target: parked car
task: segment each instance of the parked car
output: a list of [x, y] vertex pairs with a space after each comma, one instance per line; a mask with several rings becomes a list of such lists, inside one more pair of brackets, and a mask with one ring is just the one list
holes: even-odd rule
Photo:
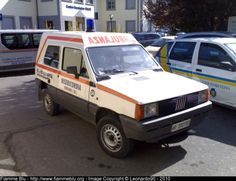
[[236, 34], [228, 32], [193, 32], [191, 33], [186, 33], [178, 35], [176, 39], [194, 38], [198, 38], [211, 37], [220, 37], [224, 38], [223, 37], [227, 38], [228, 37], [233, 38], [231, 37], [236, 37]]
[[139, 43], [141, 43], [144, 47], [148, 46], [154, 42], [155, 41], [161, 38], [161, 35], [159, 33], [153, 32], [135, 32], [137, 33], [132, 33], [132, 34]]
[[155, 57], [159, 49], [168, 41], [175, 39], [175, 36], [163, 36], [165, 37], [160, 37], [162, 38], [158, 39], [155, 41], [150, 45], [144, 48]]
[[169, 42], [162, 47], [158, 53], [156, 58], [160, 63], [161, 65], [166, 71], [185, 76], [194, 79], [203, 83], [209, 86], [211, 95], [211, 100], [216, 103], [219, 103], [231, 107], [235, 109], [236, 107], [236, 38], [198, 38], [194, 39], [178, 39], [174, 41]]

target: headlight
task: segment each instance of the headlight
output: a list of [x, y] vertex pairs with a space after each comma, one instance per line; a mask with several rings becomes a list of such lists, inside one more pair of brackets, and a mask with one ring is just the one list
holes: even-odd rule
[[151, 117], [158, 116], [159, 116], [159, 108], [158, 103], [151, 103], [153, 104], [140, 105], [136, 105], [136, 112], [135, 116], [137, 120], [139, 120]]
[[206, 90], [200, 91], [198, 94], [198, 104], [204, 103], [205, 102], [209, 100], [209, 98], [210, 98], [208, 89]]
[[156, 116], [158, 115], [158, 104], [157, 103], [153, 103], [151, 104], [145, 105], [144, 108], [144, 118], [146, 118]]

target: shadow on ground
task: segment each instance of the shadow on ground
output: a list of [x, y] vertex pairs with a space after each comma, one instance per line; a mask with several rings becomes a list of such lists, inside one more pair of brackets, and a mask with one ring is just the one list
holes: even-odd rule
[[[168, 147], [162, 146], [171, 141], [171, 143], [184, 141], [186, 137], [182, 134], [155, 144], [149, 144], [140, 142], [136, 144], [135, 149], [132, 155], [125, 159], [118, 159], [112, 158], [105, 154], [100, 148], [96, 140], [95, 127], [63, 109], [60, 115], [53, 117], [48, 116], [43, 110], [41, 103], [37, 102], [37, 93], [35, 83], [32, 76], [31, 80], [24, 81], [18, 86], [14, 86], [4, 88], [4, 92], [0, 92], [0, 134], [8, 134], [8, 138], [5, 142], [8, 149], [16, 162], [15, 169], [25, 172], [28, 175], [66, 175], [70, 176], [77, 175], [92, 175], [96, 176], [103, 175], [151, 175], [159, 172], [184, 159], [188, 152], [179, 144], [175, 144]], [[215, 106], [207, 119], [200, 125], [194, 129], [196, 132], [189, 135], [201, 136], [230, 145], [236, 146], [236, 120], [235, 122], [236, 112], [221, 107]], [[221, 111], [226, 112], [222, 119], [218, 120], [219, 115]]]

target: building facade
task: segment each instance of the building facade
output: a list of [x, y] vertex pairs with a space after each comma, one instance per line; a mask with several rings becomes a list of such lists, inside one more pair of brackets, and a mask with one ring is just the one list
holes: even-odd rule
[[1, 29], [28, 29], [37, 28], [37, 21], [36, 12], [37, 10], [36, 5], [36, 1], [34, 0], [33, 1], [29, 0], [0, 0], [0, 11], [1, 19], [0, 23]]
[[143, 0], [97, 0], [96, 3], [96, 8], [95, 12], [96, 16], [96, 25], [97, 31], [118, 32], [129, 32], [142, 31], [143, 27], [143, 12]]
[[0, 29], [55, 29], [69, 31], [88, 31], [119, 32], [133, 32], [150, 31], [151, 29], [150, 23], [144, 18], [143, 10], [145, 7], [145, 0], [0, 0]]
[[94, 29], [94, 0], [0, 0], [0, 17], [1, 29], [33, 29], [37, 28], [42, 29], [56, 29], [68, 31], [90, 31]]
[[144, 2], [148, 0], [96, 0], [95, 11], [95, 17], [96, 29], [97, 31], [128, 32], [133, 32], [152, 31], [153, 27], [151, 23], [145, 18], [143, 11], [146, 7]]

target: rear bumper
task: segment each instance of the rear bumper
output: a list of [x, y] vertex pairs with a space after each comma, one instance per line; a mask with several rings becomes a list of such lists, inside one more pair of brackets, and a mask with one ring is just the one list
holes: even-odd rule
[[[120, 119], [125, 133], [127, 138], [131, 138], [136, 140], [150, 142], [156, 142], [162, 139], [173, 135], [188, 129], [200, 123], [203, 119], [208, 113], [212, 106], [212, 104], [209, 100], [208, 102], [202, 104], [183, 111], [159, 118], [145, 121], [140, 121], [140, 122], [125, 116], [120, 116]], [[191, 119], [190, 125], [188, 127], [172, 132], [171, 129], [172, 125], [176, 123], [184, 121], [190, 119]]]

